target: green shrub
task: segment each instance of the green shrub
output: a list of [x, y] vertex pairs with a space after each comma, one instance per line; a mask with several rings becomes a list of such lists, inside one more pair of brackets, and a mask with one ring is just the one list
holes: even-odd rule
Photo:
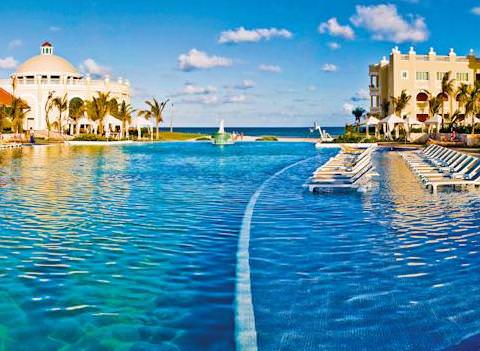
[[278, 138], [274, 136], [262, 136], [258, 138], [257, 137], [256, 141], [278, 141]]
[[372, 136], [371, 136], [367, 138], [365, 134], [356, 133], [352, 132], [346, 132], [345, 134], [341, 135], [334, 139], [335, 144], [336, 143], [372, 143], [376, 142], [376, 138]]
[[107, 139], [106, 137], [93, 134], [82, 134], [77, 136], [72, 140], [75, 141], [107, 141]]
[[205, 136], [201, 136], [203, 137], [200, 137], [194, 140], [197, 141], [211, 141], [211, 137]]

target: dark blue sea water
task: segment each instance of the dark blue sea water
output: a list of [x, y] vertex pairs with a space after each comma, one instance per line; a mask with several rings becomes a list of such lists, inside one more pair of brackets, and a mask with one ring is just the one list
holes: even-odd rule
[[0, 350], [235, 350], [235, 317], [248, 301], [243, 299], [236, 305], [239, 239], [247, 207], [254, 193], [258, 197], [251, 213], [249, 258], [251, 293], [258, 350], [461, 350], [476, 350], [480, 329], [480, 286], [479, 193], [442, 193], [435, 197], [424, 191], [396, 153], [376, 153], [375, 160], [380, 176], [366, 193], [332, 193], [311, 195], [302, 186], [313, 170], [338, 151], [332, 149], [318, 150], [306, 143], [242, 143], [222, 148], [204, 143], [167, 143], [110, 147], [40, 147], [0, 151]]
[[[260, 136], [271, 135], [279, 137], [315, 138], [319, 137], [318, 132], [310, 133], [310, 127], [277, 127], [271, 128], [263, 127], [265, 128], [253, 127], [229, 127], [225, 129], [230, 132], [244, 133], [244, 135], [255, 136]], [[190, 133], [197, 133], [211, 135], [215, 133], [218, 129], [218, 127], [203, 128], [199, 127], [192, 127], [190, 128], [186, 127], [184, 128], [174, 128], [174, 131]], [[337, 136], [343, 134], [344, 130], [344, 127], [321, 127], [333, 136]]]

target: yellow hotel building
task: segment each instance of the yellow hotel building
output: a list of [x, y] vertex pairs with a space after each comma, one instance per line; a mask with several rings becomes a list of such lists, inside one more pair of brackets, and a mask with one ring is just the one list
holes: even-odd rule
[[[402, 54], [396, 46], [392, 51], [388, 60], [384, 56], [380, 63], [369, 66], [370, 84], [370, 112], [382, 116], [393, 113], [391, 103], [388, 111], [383, 111], [384, 101], [390, 101], [392, 96], [398, 97], [404, 89], [412, 97], [407, 107], [403, 112], [403, 117], [407, 117], [410, 122], [419, 121], [425, 121], [429, 116], [428, 98], [441, 94], [441, 81], [446, 72], [451, 72], [451, 79], [455, 79], [456, 86], [462, 83], [474, 84], [475, 80], [480, 80], [480, 59], [476, 58], [472, 50], [468, 56], [457, 56], [452, 48], [447, 56], [437, 55], [432, 47], [427, 55], [418, 55], [412, 46], [407, 54]], [[449, 101], [450, 97], [445, 97], [444, 108], [446, 116], [451, 108], [454, 112], [458, 107], [458, 100], [454, 97]]]

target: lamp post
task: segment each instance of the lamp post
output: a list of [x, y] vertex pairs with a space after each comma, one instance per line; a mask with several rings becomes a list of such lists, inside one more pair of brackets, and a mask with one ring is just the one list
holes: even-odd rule
[[173, 133], [173, 114], [174, 108], [173, 110], [174, 106], [172, 102], [171, 106], [172, 110], [171, 112], [170, 125], [170, 133]]

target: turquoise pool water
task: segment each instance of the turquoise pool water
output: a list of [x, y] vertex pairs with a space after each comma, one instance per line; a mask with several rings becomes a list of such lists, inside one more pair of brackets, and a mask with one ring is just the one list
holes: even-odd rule
[[258, 350], [444, 350], [480, 332], [479, 288], [478, 194], [441, 194], [435, 198], [422, 190], [399, 157], [392, 153], [379, 153], [375, 158], [380, 175], [369, 192], [311, 195], [301, 187], [312, 171], [337, 151], [331, 150], [316, 151], [311, 144], [245, 143], [219, 149], [208, 144], [169, 143], [115, 147], [38, 147], [0, 152], [0, 350], [235, 350], [235, 302], [238, 241], [247, 204], [262, 185], [251, 217], [250, 250], [251, 290]]

